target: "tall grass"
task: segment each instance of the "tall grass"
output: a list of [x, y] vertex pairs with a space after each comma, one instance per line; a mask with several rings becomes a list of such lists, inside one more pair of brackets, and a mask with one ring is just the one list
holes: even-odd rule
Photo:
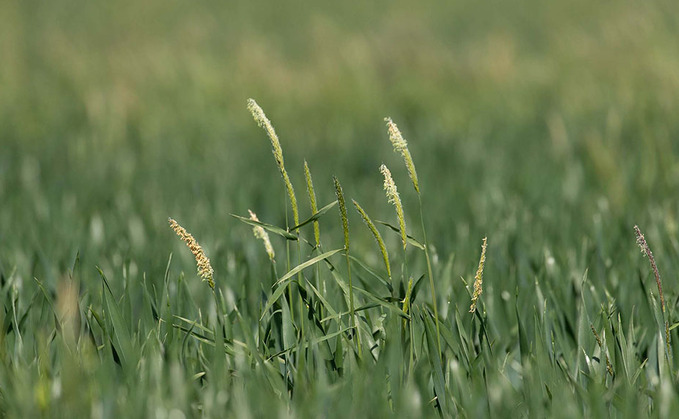
[[[301, 222], [296, 214], [294, 226], [280, 227], [260, 221], [254, 214], [237, 219], [253, 226], [256, 237], [262, 239], [275, 271], [274, 251], [267, 232], [297, 243], [298, 266], [286, 266], [286, 271], [263, 296], [265, 300], [255, 325], [242, 318], [237, 304], [234, 308], [242, 331], [243, 342], [233, 338], [233, 331], [224, 331], [224, 349], [228, 359], [239, 354], [246, 357], [250, 365], [262, 365], [248, 373], [270, 383], [281, 400], [288, 404], [305, 397], [300, 393], [321, 385], [330, 385], [368, 373], [382, 376], [387, 384], [376, 402], [382, 412], [398, 413], [408, 408], [407, 393], [412, 390], [413, 380], [424, 380], [418, 388], [427, 391], [428, 408], [442, 416], [471, 414], [474, 397], [468, 394], [469, 388], [480, 389], [478, 379], [487, 384], [488, 373], [504, 384], [484, 385], [488, 400], [496, 400], [486, 413], [508, 411], [507, 397], [514, 397], [511, 383], [518, 380], [507, 375], [507, 355], [502, 363], [495, 364], [494, 335], [501, 334], [497, 317], [498, 303], [491, 294], [483, 299], [489, 303], [479, 307], [484, 286], [484, 271], [488, 266], [487, 241], [484, 237], [469, 302], [469, 315], [463, 315], [454, 305], [443, 317], [439, 314], [436, 284], [425, 225], [420, 185], [411, 154], [397, 126], [387, 118], [388, 133], [394, 149], [401, 155], [418, 199], [422, 240], [408, 234], [405, 208], [391, 172], [384, 164], [380, 166], [387, 202], [393, 206], [397, 226], [381, 223], [386, 230], [396, 233], [402, 254], [403, 273], [400, 283], [394, 282], [387, 242], [364, 208], [353, 198], [352, 203], [375, 241], [383, 267], [374, 266], [369, 253], [357, 253], [352, 249], [345, 192], [337, 177], [331, 177], [336, 200], [319, 209], [308, 163], [304, 160], [304, 175], [312, 214]], [[633, 355], [634, 347], [641, 344], [631, 323], [625, 333], [620, 318], [614, 323], [608, 310], [597, 314], [590, 309], [592, 302], [604, 302], [595, 287], [590, 287], [579, 304], [577, 317], [571, 318], [550, 310], [550, 306], [559, 303], [552, 285], [535, 282], [535, 291], [542, 309], [530, 320], [519, 303], [523, 291], [517, 291], [515, 302], [518, 359], [510, 374], [523, 373], [522, 389], [526, 412], [539, 412], [535, 390], [550, 395], [558, 391], [576, 399], [585, 397], [584, 389], [596, 385], [599, 390], [639, 386], [640, 374], [649, 362]], [[669, 317], [655, 260], [640, 230], [635, 227], [638, 243], [649, 259], [657, 282], [664, 325], [666, 367], [658, 360], [657, 375], [672, 368]], [[208, 324], [182, 317], [176, 327], [199, 345], [210, 343]], [[268, 119], [260, 118], [272, 142], [289, 201], [293, 202], [291, 178], [283, 168], [280, 146]], [[341, 238], [333, 250], [325, 250], [320, 239], [320, 224], [328, 231], [341, 231]], [[431, 299], [421, 299], [419, 290], [426, 275], [431, 289]], [[332, 219], [324, 215], [336, 204], [339, 210], [339, 225], [332, 226]], [[549, 376], [534, 375], [532, 365], [551, 365]], [[587, 345], [584, 331], [589, 325], [595, 345]], [[620, 405], [609, 405], [610, 412], [625, 411]], [[344, 269], [339, 269], [337, 254], [343, 254]], [[323, 240], [326, 246], [336, 240], [332, 235]], [[318, 287], [327, 278], [332, 286]], [[447, 300], [459, 301], [459, 297], [448, 294]], [[580, 351], [593, 354], [581, 359]], [[598, 356], [606, 360], [601, 370]], [[408, 244], [419, 251], [408, 253]], [[289, 261], [293, 250], [286, 246]], [[619, 381], [618, 375], [624, 375], [626, 382]], [[254, 114], [264, 115], [259, 107]]]
[[[526, 233], [534, 220], [508, 215], [518, 225], [500, 228], [491, 247], [483, 237], [480, 258], [473, 239], [464, 242], [458, 261], [474, 283], [469, 290], [453, 273], [452, 257], [443, 262], [426, 237], [422, 199], [428, 181], [416, 177], [412, 156], [396, 144], [417, 195], [422, 231], [412, 232], [408, 208], [387, 165], [374, 172], [375, 201], [361, 195], [361, 202], [372, 202], [371, 213], [392, 214], [396, 225], [374, 221], [353, 196], [356, 189], [350, 180], [341, 186], [337, 176], [313, 182], [308, 162], [303, 167], [309, 201], [306, 217], [300, 212], [286, 220], [294, 198], [292, 176], [282, 169], [282, 149], [272, 144], [286, 202], [271, 198], [266, 214], [278, 214], [279, 225], [262, 220], [252, 211], [235, 218], [247, 226], [247, 241], [239, 244], [245, 251], [224, 250], [218, 241], [201, 239], [206, 248], [172, 218], [169, 225], [187, 247], [169, 259], [157, 282], [131, 276], [131, 262], [118, 272], [100, 268], [97, 291], [84, 291], [78, 254], [55, 289], [36, 276], [31, 294], [16, 272], [2, 270], [0, 297], [4, 310], [0, 311], [0, 411], [9, 416], [55, 415], [63, 412], [71, 416], [159, 415], [260, 417], [278, 415], [307, 417], [390, 416], [575, 416], [671, 414], [678, 401], [671, 337], [676, 325], [671, 286], [662, 287], [657, 260], [639, 227], [634, 229], [638, 244], [649, 259], [658, 290], [659, 308], [653, 293], [646, 293], [643, 278], [648, 270], [633, 263], [631, 239], [615, 248], [626, 260], [601, 260], [601, 267], [628, 281], [618, 289], [593, 280], [585, 262], [608, 251], [585, 240], [581, 256], [575, 250], [536, 245]], [[175, 266], [191, 254], [196, 271], [186, 275]], [[660, 247], [661, 263], [672, 259], [671, 240], [669, 247]], [[349, 228], [351, 215], [360, 217], [367, 229]], [[400, 283], [392, 271], [394, 264], [402, 265]], [[372, 246], [365, 248], [360, 234], [369, 234]], [[357, 212], [351, 214], [345, 205], [350, 198]], [[319, 206], [318, 197], [330, 197], [334, 200]], [[263, 123], [271, 141], [271, 122]], [[431, 295], [421, 292], [429, 282]], [[200, 286], [201, 278], [211, 289]]]
[[[422, 220], [424, 240], [422, 244], [407, 234], [405, 210], [392, 175], [385, 164], [380, 167], [387, 200], [394, 207], [398, 227], [388, 227], [399, 234], [402, 252], [403, 276], [400, 285], [393, 282], [387, 246], [378, 228], [356, 200], [351, 200], [362, 219], [377, 242], [385, 271], [376, 270], [369, 261], [351, 254], [349, 223], [344, 190], [336, 176], [332, 178], [336, 201], [319, 210], [309, 165], [305, 160], [304, 171], [312, 214], [308, 219], [300, 223], [297, 215], [296, 204], [292, 205], [295, 221], [295, 227], [278, 227], [263, 223], [251, 214], [250, 218], [237, 217], [242, 221], [254, 226], [257, 237], [262, 237], [265, 229], [297, 243], [300, 261], [297, 267], [288, 266], [286, 274], [276, 280], [267, 297], [257, 330], [280, 330], [280, 336], [254, 344], [262, 359], [279, 359], [286, 367], [282, 377], [287, 383], [289, 393], [294, 395], [297, 387], [305, 382], [305, 369], [318, 362], [316, 349], [326, 354], [323, 358], [334, 360], [324, 367], [324, 376], [341, 376], [349, 372], [354, 374], [372, 363], [374, 369], [387, 362], [393, 365], [383, 372], [392, 385], [386, 396], [392, 410], [397, 411], [399, 406], [393, 402], [402, 399], [403, 386], [424, 360], [430, 365], [434, 405], [440, 414], [447, 415], [456, 410], [448, 400], [450, 395], [443, 373], [440, 325], [432, 269]], [[431, 288], [433, 313], [428, 310], [426, 301], [417, 306], [417, 291], [421, 277], [415, 284], [409, 272], [407, 246], [410, 241], [423, 251]], [[264, 127], [272, 144], [276, 163], [282, 176], [289, 200], [295, 203], [294, 188], [284, 166], [280, 143], [271, 123], [254, 100], [250, 99], [247, 106], [260, 126]], [[335, 250], [322, 252], [318, 225], [328, 220], [322, 216], [336, 203], [339, 209], [343, 246]], [[396, 126], [389, 120], [389, 132], [396, 150], [402, 154], [411, 180], [419, 197], [419, 184], [410, 153]], [[336, 286], [335, 292], [313, 286], [304, 270], [313, 266], [317, 286], [319, 276], [330, 276]], [[343, 251], [346, 269], [341, 272], [331, 259], [339, 250]], [[416, 345], [417, 333], [424, 333], [429, 344], [424, 352]], [[361, 287], [355, 285], [353, 272], [357, 268], [362, 274]], [[312, 254], [303, 260], [302, 242], [311, 248]], [[313, 240], [307, 240], [304, 233], [307, 225], [312, 225]], [[289, 310], [282, 300], [284, 287], [288, 287]], [[293, 277], [298, 277], [296, 293], [289, 292]], [[381, 297], [380, 287], [385, 287], [393, 297]], [[299, 307], [297, 316], [286, 315], [294, 307]], [[369, 355], [364, 357], [364, 342]], [[314, 249], [319, 249], [319, 254], [313, 256]], [[420, 199], [420, 215], [423, 219]], [[396, 375], [388, 371], [400, 371]]]

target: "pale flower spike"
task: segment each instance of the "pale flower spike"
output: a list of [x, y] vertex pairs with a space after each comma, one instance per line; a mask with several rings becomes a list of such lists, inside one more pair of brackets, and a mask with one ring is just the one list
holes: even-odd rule
[[391, 118], [384, 118], [387, 125], [390, 140], [395, 151], [400, 153], [403, 158], [410, 178], [417, 193], [420, 194], [418, 179], [414, 163], [406, 142], [396, 124], [392, 120]]
[[388, 198], [388, 201], [394, 205], [396, 210], [399, 223], [399, 227], [401, 235], [404, 250], [406, 248], [407, 240], [406, 227], [404, 213], [402, 203], [396, 186], [389, 170], [383, 163], [380, 167], [380, 171], [384, 177], [384, 189]]
[[295, 226], [299, 224], [299, 219], [298, 208], [293, 186], [284, 165], [284, 161], [282, 149], [277, 135], [271, 123], [260, 106], [256, 103], [254, 99], [248, 99], [247, 103], [247, 107], [257, 124], [265, 130], [270, 139], [272, 146], [272, 150], [275, 160], [285, 184], [292, 208], [294, 222]]
[[[275, 252], [270, 241], [268, 233], [260, 226], [254, 226], [253, 229], [254, 236], [262, 241], [264, 245], [267, 255], [268, 253], [269, 259], [273, 262], [275, 259]], [[259, 221], [257, 215], [252, 211], [248, 209], [250, 215], [250, 219], [254, 221]]]

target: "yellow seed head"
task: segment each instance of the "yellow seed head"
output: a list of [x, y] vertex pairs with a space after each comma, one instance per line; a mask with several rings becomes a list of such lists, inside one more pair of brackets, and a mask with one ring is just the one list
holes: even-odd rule
[[282, 149], [277, 135], [271, 123], [260, 106], [256, 103], [254, 99], [248, 99], [247, 103], [247, 107], [257, 124], [265, 130], [272, 144], [272, 150], [276, 163], [283, 178], [291, 204], [293, 213], [294, 224], [298, 226], [299, 222], [298, 208], [293, 186], [284, 165], [284, 161]]
[[202, 279], [203, 281], [207, 281], [210, 287], [214, 292], [215, 286], [213, 276], [214, 272], [209, 259], [202, 248], [191, 234], [189, 233], [173, 219], [169, 218], [168, 220], [171, 227], [180, 238], [184, 241], [191, 251], [194, 256], [196, 261], [198, 274]]
[[406, 227], [404, 213], [402, 203], [396, 186], [389, 170], [383, 163], [380, 167], [380, 171], [384, 177], [384, 188], [389, 202], [393, 204], [396, 210], [402, 240], [403, 248], [406, 249], [407, 240]]
[[474, 288], [472, 299], [472, 303], [470, 307], [470, 313], [474, 313], [476, 311], [477, 301], [482, 293], [483, 271], [486, 258], [487, 238], [488, 237], [484, 237], [482, 247], [482, 251], [478, 267], [475, 275]]
[[[270, 241], [268, 233], [260, 226], [253, 227], [253, 232], [255, 237], [262, 240], [264, 244], [265, 249], [271, 261], [273, 262], [275, 258], [275, 253]], [[259, 220], [256, 214], [250, 210], [248, 210], [250, 215], [250, 219], [254, 221], [259, 221]]]
[[387, 125], [390, 140], [395, 151], [401, 154], [404, 160], [410, 178], [417, 193], [419, 194], [419, 185], [415, 166], [408, 148], [407, 142], [406, 142], [396, 124], [389, 118], [384, 118]]

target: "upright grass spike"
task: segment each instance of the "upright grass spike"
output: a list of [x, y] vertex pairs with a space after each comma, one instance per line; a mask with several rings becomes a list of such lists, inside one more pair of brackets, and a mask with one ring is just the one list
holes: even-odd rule
[[349, 285], [350, 315], [350, 323], [355, 333], [359, 359], [362, 355], [359, 326], [356, 324], [352, 282], [350, 258], [349, 257], [349, 241], [348, 220], [345, 199], [341, 185], [338, 179], [333, 175], [333, 181], [337, 198], [343, 228], [344, 242], [344, 248], [346, 260]]
[[665, 330], [666, 348], [667, 352], [666, 355], [669, 362], [671, 353], [670, 332], [666, 311], [666, 307], [662, 287], [660, 276], [655, 260], [650, 248], [647, 243], [644, 236], [638, 226], [634, 226], [637, 244], [641, 247], [641, 252], [648, 257], [651, 267], [655, 277], [661, 303], [661, 306], [663, 317], [665, 324]]
[[[304, 160], [304, 170], [306, 183], [312, 214], [316, 214], [318, 211], [316, 197], [313, 185], [311, 174], [306, 160]], [[320, 244], [320, 232], [318, 220], [313, 222], [315, 245], [316, 243], [317, 248]]]
[[284, 165], [284, 159], [281, 145], [273, 126], [270, 121], [266, 116], [264, 112], [254, 99], [248, 99], [247, 106], [257, 124], [265, 130], [270, 139], [272, 146], [272, 150], [276, 163], [283, 178], [285, 184], [292, 208], [294, 223], [294, 225], [299, 224], [299, 217], [298, 208], [293, 186]]
[[381, 252], [389, 280], [391, 280], [391, 276], [392, 277], [389, 259], [388, 252], [385, 245], [381, 235], [372, 221], [368, 215], [358, 203], [357, 201], [353, 200], [352, 201], [354, 205], [361, 216], [364, 222], [371, 232], [377, 242]]
[[[317, 207], [317, 201], [312, 178], [308, 164], [306, 160], [304, 160], [304, 171], [308, 196], [313, 218], [319, 211]], [[321, 251], [320, 232], [319, 221], [317, 219], [313, 221], [313, 227], [315, 244], [315, 248], [320, 252]], [[326, 285], [325, 280], [321, 281], [320, 266], [316, 264], [315, 271], [315, 278], [316, 288], [321, 289], [326, 293]], [[320, 307], [319, 310], [323, 311], [323, 307]], [[329, 207], [327, 205], [324, 209]]]
[[[299, 215], [297, 202], [293, 186], [284, 164], [284, 159], [281, 145], [273, 126], [261, 108], [254, 99], [250, 98], [247, 102], [247, 107], [257, 124], [265, 130], [271, 142], [274, 157], [284, 182], [293, 212], [293, 225], [299, 225]], [[288, 290], [291, 316], [294, 323], [294, 318], [292, 288], [289, 287]], [[290, 244], [286, 242], [286, 248], [287, 268], [290, 269]], [[298, 263], [301, 256], [299, 250], [301, 246], [298, 241], [297, 247], [298, 249]], [[287, 206], [286, 209], [286, 228], [289, 228], [287, 213]], [[300, 275], [298, 282], [301, 288], [302, 281]], [[302, 305], [301, 299], [299, 304]], [[296, 235], [299, 236], [299, 231]]]
[[[259, 239], [262, 240], [263, 244], [271, 262], [275, 262], [275, 252], [270, 241], [268, 233], [264, 229], [263, 227], [259, 226], [254, 226], [253, 229], [254, 236]], [[259, 222], [257, 215], [252, 211], [248, 209], [249, 214], [251, 220]]]
[[384, 119], [387, 124], [387, 126], [389, 137], [395, 151], [401, 154], [403, 158], [410, 178], [417, 193], [420, 194], [418, 179], [414, 163], [413, 161], [406, 142], [396, 124], [392, 120], [392, 119], [388, 117]]
[[469, 312], [472, 313], [476, 312], [478, 298], [480, 297], [482, 293], [483, 273], [486, 256], [487, 241], [487, 237], [484, 237], [482, 247], [481, 257], [480, 258], [478, 267], [475, 276], [475, 280], [473, 286], [474, 289]]
[[439, 352], [441, 352], [440, 337], [440, 327], [439, 323], [437, 301], [435, 285], [429, 252], [425, 225], [424, 221], [422, 200], [416, 171], [414, 163], [406, 142], [396, 124], [389, 118], [385, 118], [386, 122], [390, 141], [396, 152], [400, 153], [404, 160], [404, 162], [415, 190], [418, 196], [419, 210], [424, 246], [425, 257], [427, 264], [427, 270], [430, 284], [437, 336], [437, 343]]
[[398, 191], [389, 169], [383, 163], [380, 167], [380, 171], [384, 177], [384, 187], [389, 203], [393, 204], [396, 210], [403, 247], [405, 250], [407, 243], [407, 236], [405, 218], [402, 203]]
[[175, 232], [186, 244], [194, 255], [196, 261], [198, 274], [201, 277], [203, 281], [207, 281], [214, 293], [215, 288], [214, 277], [213, 279], [214, 272], [209, 259], [202, 248], [191, 234], [188, 232], [172, 218], [168, 218], [170, 226]]
[[349, 242], [348, 220], [345, 200], [342, 188], [340, 183], [338, 179], [333, 175], [333, 181], [338, 202], [341, 219], [343, 228], [344, 246], [345, 251], [349, 252]]

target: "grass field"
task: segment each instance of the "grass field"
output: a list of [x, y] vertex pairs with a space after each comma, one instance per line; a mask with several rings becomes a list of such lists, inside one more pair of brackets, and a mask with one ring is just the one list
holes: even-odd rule
[[[4, 417], [453, 417], [603, 417], [668, 416], [679, 408], [679, 285], [679, 8], [674, 1], [452, 2], [292, 2], [68, 1], [49, 2], [0, 0], [0, 306], [0, 414]], [[201, 244], [202, 278], [191, 251], [169, 226], [171, 216]], [[661, 295], [649, 259], [640, 252], [634, 225], [644, 233], [663, 282]], [[408, 143], [395, 148], [384, 117], [391, 117]], [[383, 190], [387, 166], [400, 195]], [[274, 137], [265, 119], [249, 98], [254, 98], [277, 131]], [[310, 201], [305, 165], [313, 181], [314, 207]], [[262, 223], [249, 221], [251, 209]], [[265, 231], [273, 249], [264, 246]], [[477, 311], [469, 312], [475, 294]]]

